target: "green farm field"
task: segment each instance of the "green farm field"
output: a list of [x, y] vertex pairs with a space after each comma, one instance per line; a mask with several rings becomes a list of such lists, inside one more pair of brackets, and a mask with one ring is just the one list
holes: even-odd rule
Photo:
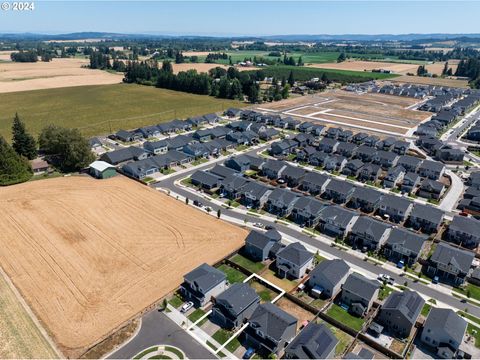
[[16, 111], [25, 122], [28, 130], [36, 135], [47, 125], [52, 124], [73, 128], [78, 128], [87, 136], [106, 134], [121, 129], [130, 129], [142, 126], [160, 123], [176, 118], [182, 119], [190, 116], [222, 111], [230, 107], [242, 107], [247, 105], [238, 101], [218, 99], [210, 96], [197, 95], [146, 86], [131, 84], [116, 84], [112, 85], [87, 86], [8, 93], [2, 94], [2, 100], [0, 104], [0, 135], [11, 141], [11, 124]]

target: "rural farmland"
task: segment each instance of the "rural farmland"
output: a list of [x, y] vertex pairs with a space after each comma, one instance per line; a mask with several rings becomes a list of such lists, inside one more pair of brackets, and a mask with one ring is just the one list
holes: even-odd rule
[[113, 85], [74, 87], [66, 88], [41, 90], [17, 93], [2, 94], [2, 100], [0, 104], [0, 135], [5, 136], [9, 141], [11, 134], [11, 127], [13, 116], [17, 111], [25, 122], [28, 129], [34, 134], [38, 134], [43, 127], [50, 124], [79, 128], [86, 136], [90, 136], [107, 133], [123, 128], [127, 129], [164, 122], [176, 118], [185, 118], [189, 116], [198, 115], [225, 110], [230, 107], [241, 107], [246, 105], [238, 101], [222, 100], [207, 96], [203, 96], [132, 84], [115, 84]]
[[5, 215], [0, 218], [0, 261], [5, 271], [39, 318], [45, 325], [66, 356], [78, 357], [90, 346], [178, 286], [184, 274], [203, 262], [214, 263], [241, 246], [246, 235], [245, 230], [208, 216], [158, 192], [120, 176], [104, 181], [97, 181], [87, 177], [71, 177], [32, 182], [12, 187], [1, 189], [0, 205]]

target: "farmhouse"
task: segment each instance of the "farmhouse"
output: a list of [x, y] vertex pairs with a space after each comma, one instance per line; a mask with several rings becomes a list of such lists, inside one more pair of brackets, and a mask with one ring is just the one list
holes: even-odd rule
[[95, 161], [89, 165], [89, 171], [91, 175], [99, 179], [106, 179], [112, 177], [116, 175], [116, 171], [115, 167], [103, 161]]

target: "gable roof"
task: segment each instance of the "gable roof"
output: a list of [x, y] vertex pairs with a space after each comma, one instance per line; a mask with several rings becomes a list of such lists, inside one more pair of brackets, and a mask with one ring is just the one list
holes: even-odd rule
[[331, 260], [323, 260], [314, 268], [310, 274], [311, 278], [317, 275], [321, 275], [325, 279], [331, 284], [335, 286], [337, 284], [342, 280], [344, 276], [348, 274], [350, 269], [349, 265], [342, 259], [333, 259]]
[[291, 243], [277, 253], [277, 258], [280, 257], [296, 265], [301, 266], [308, 262], [313, 258], [313, 254], [306, 249], [300, 242]]
[[266, 232], [262, 232], [255, 230], [250, 231], [248, 235], [245, 240], [246, 243], [250, 244], [255, 247], [261, 249], [265, 248], [270, 242], [277, 242], [281, 240], [281, 235], [275, 230], [273, 229]]
[[305, 197], [300, 197], [295, 203], [293, 208], [298, 210], [299, 211], [303, 210], [312, 215], [314, 215], [318, 216], [323, 208], [327, 205], [326, 204], [320, 201], [315, 198], [308, 196], [303, 196]]
[[237, 175], [240, 173], [235, 170], [224, 166], [216, 164], [213, 168], [209, 169], [208, 172], [217, 176], [224, 178], [226, 178], [232, 175]]
[[383, 310], [392, 311], [396, 310], [403, 314], [404, 317], [413, 325], [416, 321], [425, 303], [424, 299], [416, 292], [407, 289], [401, 292], [393, 291], [387, 298], [381, 309]]
[[382, 196], [382, 193], [373, 189], [365, 187], [356, 187], [353, 193], [352, 197], [356, 199], [370, 203], [376, 203], [381, 200]]
[[432, 206], [415, 203], [412, 211], [410, 215], [411, 217], [420, 219], [421, 220], [428, 221], [435, 224], [440, 224], [443, 220], [444, 215], [445, 215], [443, 211], [439, 209]]
[[442, 329], [453, 339], [459, 344], [461, 344], [467, 327], [467, 321], [457, 314], [451, 309], [443, 308], [432, 307], [424, 324], [424, 328]]
[[255, 310], [250, 318], [250, 326], [261, 331], [269, 337], [277, 341], [280, 341], [288, 327], [297, 323], [297, 319], [291, 315], [270, 302], [267, 302], [259, 305]]
[[298, 194], [287, 189], [281, 188], [275, 188], [269, 196], [268, 199], [269, 200], [277, 201], [282, 203], [288, 206], [289, 205], [293, 205], [296, 200], [300, 197]]
[[454, 247], [450, 245], [440, 242], [437, 246], [435, 250], [430, 259], [433, 262], [442, 264], [446, 266], [450, 265], [450, 264], [456, 267], [464, 273], [468, 273], [474, 258], [474, 253]]
[[398, 210], [400, 210], [404, 212], [404, 214], [407, 210], [412, 204], [412, 202], [406, 199], [402, 198], [398, 196], [386, 194], [382, 199], [381, 198], [380, 205], [381, 205]]
[[255, 291], [255, 290], [245, 283], [234, 283], [226, 290], [220, 294], [216, 298], [217, 302], [221, 302], [226, 304], [230, 312], [235, 315], [238, 315], [247, 308], [253, 303], [259, 300], [259, 295]]
[[362, 298], [367, 300], [371, 300], [375, 293], [380, 287], [379, 281], [369, 279], [364, 276], [357, 273], [351, 273], [348, 277], [343, 285], [342, 284], [342, 289], [346, 290]]
[[323, 174], [316, 172], [307, 172], [303, 180], [303, 182], [307, 182], [318, 186], [322, 186], [326, 181], [330, 179], [329, 177]]
[[452, 222], [449, 225], [449, 230], [457, 231], [463, 233], [471, 235], [475, 237], [480, 237], [480, 221], [476, 219], [462, 216], [455, 215]]
[[339, 180], [335, 179], [331, 179], [329, 183], [327, 184], [326, 189], [327, 190], [336, 192], [342, 194], [347, 194], [355, 189], [355, 186], [346, 181]]
[[345, 228], [349, 224], [353, 217], [357, 215], [357, 213], [336, 205], [331, 205], [323, 208], [320, 215], [320, 219], [325, 222], [333, 222], [340, 227]]
[[368, 216], [360, 216], [355, 223], [352, 228], [352, 234], [366, 234], [372, 237], [375, 241], [379, 242], [385, 231], [391, 228], [391, 226], [385, 223], [376, 220]]
[[188, 273], [184, 275], [184, 279], [189, 282], [198, 284], [200, 288], [206, 291], [214, 287], [222, 282], [226, 280], [226, 275], [221, 271], [205, 263], [204, 263], [199, 266]]
[[286, 353], [290, 354], [294, 354], [297, 359], [327, 359], [335, 348], [339, 341], [325, 324], [318, 324], [311, 322], [302, 330], [286, 348]]

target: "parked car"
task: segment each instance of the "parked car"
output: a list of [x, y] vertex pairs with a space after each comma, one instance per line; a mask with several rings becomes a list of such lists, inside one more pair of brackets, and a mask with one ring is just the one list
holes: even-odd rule
[[184, 303], [181, 309], [181, 312], [184, 313], [191, 309], [194, 305], [194, 303], [190, 301], [188, 302]]
[[242, 357], [244, 359], [249, 359], [254, 355], [255, 351], [253, 348], [248, 348], [247, 350]]
[[260, 228], [264, 228], [264, 225], [261, 223], [257, 222], [252, 224], [254, 225], [252, 226]]
[[432, 279], [432, 283], [434, 284], [438, 284], [439, 282], [439, 278], [440, 277], [436, 276]]

